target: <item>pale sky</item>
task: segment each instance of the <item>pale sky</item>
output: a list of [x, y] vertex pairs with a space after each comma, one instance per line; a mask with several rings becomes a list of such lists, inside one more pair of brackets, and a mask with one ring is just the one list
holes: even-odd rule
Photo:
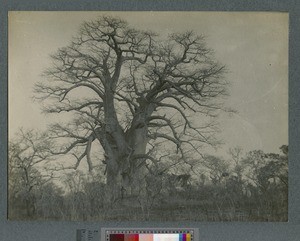
[[151, 30], [163, 35], [170, 33], [191, 30], [206, 37], [208, 47], [214, 49], [216, 59], [227, 66], [229, 73], [225, 76], [231, 84], [229, 91], [230, 95], [225, 105], [236, 110], [237, 114], [232, 115], [222, 114], [220, 118], [222, 132], [218, 136], [226, 143], [218, 153], [225, 153], [229, 147], [240, 146], [245, 150], [261, 149], [267, 152], [278, 152], [278, 148], [284, 144], [288, 144], [288, 13], [244, 12], [89, 12], [9, 12], [9, 134], [11, 138], [20, 127], [44, 129], [50, 123], [57, 120], [57, 116], [44, 116], [41, 112], [39, 103], [33, 103], [31, 99], [33, 95], [33, 85], [40, 80], [43, 70], [50, 66], [49, 54], [53, 53], [60, 47], [66, 46], [77, 31], [81, 23], [86, 20], [91, 20], [103, 14], [117, 16], [127, 20], [130, 25], [138, 29]]

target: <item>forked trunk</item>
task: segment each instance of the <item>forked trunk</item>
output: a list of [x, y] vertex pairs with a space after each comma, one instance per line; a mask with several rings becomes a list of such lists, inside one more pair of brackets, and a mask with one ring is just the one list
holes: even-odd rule
[[134, 197], [136, 200], [145, 198], [146, 192], [146, 184], [145, 177], [147, 173], [147, 170], [145, 166], [145, 160], [136, 158], [134, 157], [137, 155], [145, 154], [146, 150], [147, 141], [146, 136], [146, 128], [139, 128], [134, 131], [126, 140], [129, 147], [125, 153], [111, 153], [108, 157], [106, 161], [107, 165], [107, 189], [109, 201], [112, 204], [117, 201], [125, 199], [129, 197]]
[[142, 199], [146, 196], [146, 182], [145, 178], [146, 172], [145, 159], [137, 158], [137, 155], [145, 155], [147, 143], [147, 131], [146, 118], [153, 110], [153, 106], [142, 104], [140, 108], [136, 113], [132, 121], [130, 129], [125, 133], [119, 124], [115, 110], [113, 95], [109, 90], [106, 94], [106, 100], [104, 108], [105, 114], [105, 126], [103, 126], [99, 133], [98, 138], [105, 152], [106, 163], [107, 167], [107, 189], [108, 201], [112, 204], [118, 200], [122, 200], [126, 197], [136, 197]]

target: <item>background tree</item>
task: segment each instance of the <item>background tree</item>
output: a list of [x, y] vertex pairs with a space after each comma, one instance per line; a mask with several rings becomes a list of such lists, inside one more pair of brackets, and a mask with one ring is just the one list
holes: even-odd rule
[[267, 163], [267, 159], [265, 157], [265, 153], [261, 150], [254, 150], [249, 152], [248, 152], [242, 161], [243, 164], [245, 168], [245, 174], [247, 178], [250, 182], [249, 183], [259, 187], [260, 185], [258, 178], [259, 170], [264, 167]]
[[69, 213], [70, 215], [69, 208], [65, 200], [66, 197], [63, 188], [58, 186], [52, 182], [50, 181], [40, 186], [37, 186], [35, 190], [36, 215], [34, 215], [40, 219], [51, 220], [69, 220], [71, 219]]
[[195, 35], [192, 31], [180, 34], [172, 34], [166, 39], [161, 40], [154, 32], [132, 29], [124, 20], [105, 16], [94, 21], [86, 22], [81, 26], [78, 34], [67, 47], [61, 48], [52, 56], [53, 64], [45, 73], [46, 79], [36, 84], [35, 90], [37, 99], [47, 100], [45, 112], [50, 113], [70, 112], [72, 120], [67, 123], [52, 124], [50, 137], [61, 139], [58, 146], [52, 150], [52, 154], [71, 154], [76, 160], [75, 168], [79, 165], [82, 159], [86, 158], [90, 170], [94, 167], [91, 158], [91, 150], [96, 147], [94, 141], [98, 141], [103, 151], [103, 157], [99, 156], [97, 161], [106, 165], [106, 182], [109, 190], [111, 202], [121, 197], [120, 190], [124, 188], [133, 194], [144, 195], [146, 191], [146, 182], [144, 178], [151, 168], [160, 164], [164, 158], [156, 158], [152, 154], [157, 142], [165, 141], [170, 144], [161, 144], [160, 156], [164, 155], [164, 149], [174, 150], [180, 155], [182, 161], [188, 162], [187, 154], [191, 151], [200, 154], [202, 145], [212, 145], [217, 142], [213, 135], [216, 130], [216, 124], [214, 120], [219, 110], [223, 108], [223, 97], [226, 96], [227, 83], [223, 76], [225, 70], [224, 66], [215, 61], [211, 50], [206, 47], [204, 37]]
[[242, 183], [243, 168], [242, 164], [243, 152], [241, 147], [234, 147], [236, 148], [231, 148], [229, 149], [229, 153], [231, 157], [231, 161], [233, 164], [233, 171], [237, 178], [237, 181], [241, 183]]
[[267, 164], [260, 169], [257, 176], [260, 190], [262, 194], [262, 198], [263, 204], [265, 209], [269, 210], [269, 212], [272, 217], [276, 216], [285, 219], [287, 218], [288, 198], [288, 151], [287, 153], [288, 148], [285, 145], [280, 148], [283, 154], [277, 154], [271, 153], [264, 155], [267, 160]]
[[244, 176], [245, 168], [242, 163], [243, 159], [243, 153], [242, 148], [237, 146], [238, 147], [230, 148], [229, 151], [230, 157], [231, 157], [229, 162], [231, 163], [232, 167], [231, 166], [230, 177], [228, 178], [227, 185], [231, 196], [231, 200], [234, 201], [236, 207], [237, 207], [239, 202], [243, 199], [243, 196], [245, 192], [245, 183]]
[[215, 156], [209, 155], [205, 157], [203, 162], [202, 165], [207, 169], [209, 176], [210, 179], [213, 184], [216, 185], [224, 184], [224, 180], [225, 178], [226, 180], [230, 173], [230, 166], [228, 162], [228, 161], [225, 160]]
[[[50, 143], [46, 135], [38, 133], [32, 130], [26, 131], [20, 130], [16, 138], [9, 143], [9, 201], [9, 216], [23, 217], [24, 216], [31, 217], [35, 215], [36, 209], [36, 196], [38, 188], [39, 188], [48, 182], [53, 179], [53, 172], [40, 167], [47, 161], [50, 160], [50, 154], [48, 150]], [[26, 209], [26, 214], [21, 212]]]

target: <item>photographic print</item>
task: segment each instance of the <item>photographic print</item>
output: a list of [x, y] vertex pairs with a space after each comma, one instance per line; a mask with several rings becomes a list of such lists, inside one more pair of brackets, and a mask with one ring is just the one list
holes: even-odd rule
[[8, 38], [8, 120], [9, 124], [8, 177], [8, 219], [13, 220], [125, 221], [251, 221], [283, 222], [288, 220], [288, 14], [280, 12], [49, 12], [11, 11], [9, 15]]

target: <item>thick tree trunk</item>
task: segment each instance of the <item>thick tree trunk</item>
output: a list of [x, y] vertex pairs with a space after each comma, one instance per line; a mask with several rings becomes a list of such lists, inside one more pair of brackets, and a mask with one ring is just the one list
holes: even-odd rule
[[145, 195], [145, 174], [146, 176], [145, 160], [137, 159], [133, 156], [140, 154], [145, 154], [147, 142], [144, 134], [145, 130], [138, 130], [126, 140], [129, 141], [125, 144], [131, 144], [125, 153], [116, 151], [117, 152], [109, 154], [106, 161], [107, 167], [107, 185], [109, 194], [108, 195], [112, 203], [118, 200], [126, 199], [124, 198], [129, 197], [137, 197]]
[[129, 189], [132, 195], [137, 195], [140, 199], [144, 199], [146, 194], [146, 182], [145, 178], [148, 172], [146, 166], [146, 158], [136, 158], [137, 156], [146, 155], [146, 149], [148, 141], [148, 136], [147, 117], [150, 116], [154, 109], [152, 105], [148, 103], [140, 103], [140, 109], [136, 113], [133, 119], [131, 124], [131, 128], [126, 132], [126, 141], [130, 147], [132, 152], [129, 159], [130, 171], [130, 176]]
[[147, 140], [146, 136], [147, 134], [147, 130], [145, 127], [143, 128], [136, 129], [130, 138], [131, 139], [131, 144], [132, 152], [131, 157], [129, 160], [129, 164], [130, 168], [128, 188], [130, 192], [131, 195], [137, 195], [139, 196], [144, 195], [145, 189], [145, 175], [147, 174], [145, 166], [145, 160], [143, 159], [133, 158], [137, 155], [144, 155], [146, 152]]
[[153, 107], [149, 105], [139, 110], [134, 117], [131, 124], [131, 127], [125, 134], [118, 121], [115, 109], [114, 102], [113, 93], [107, 90], [105, 98], [104, 110], [105, 114], [105, 124], [99, 130], [97, 137], [101, 144], [105, 152], [105, 162], [107, 166], [107, 189], [108, 201], [112, 204], [118, 200], [121, 200], [127, 196], [131, 196], [144, 198], [146, 194], [146, 185], [145, 176], [147, 172], [145, 164], [145, 159], [139, 159], [134, 157], [137, 155], [143, 155], [146, 153], [147, 139], [147, 131], [146, 119], [149, 114], [153, 112]]

